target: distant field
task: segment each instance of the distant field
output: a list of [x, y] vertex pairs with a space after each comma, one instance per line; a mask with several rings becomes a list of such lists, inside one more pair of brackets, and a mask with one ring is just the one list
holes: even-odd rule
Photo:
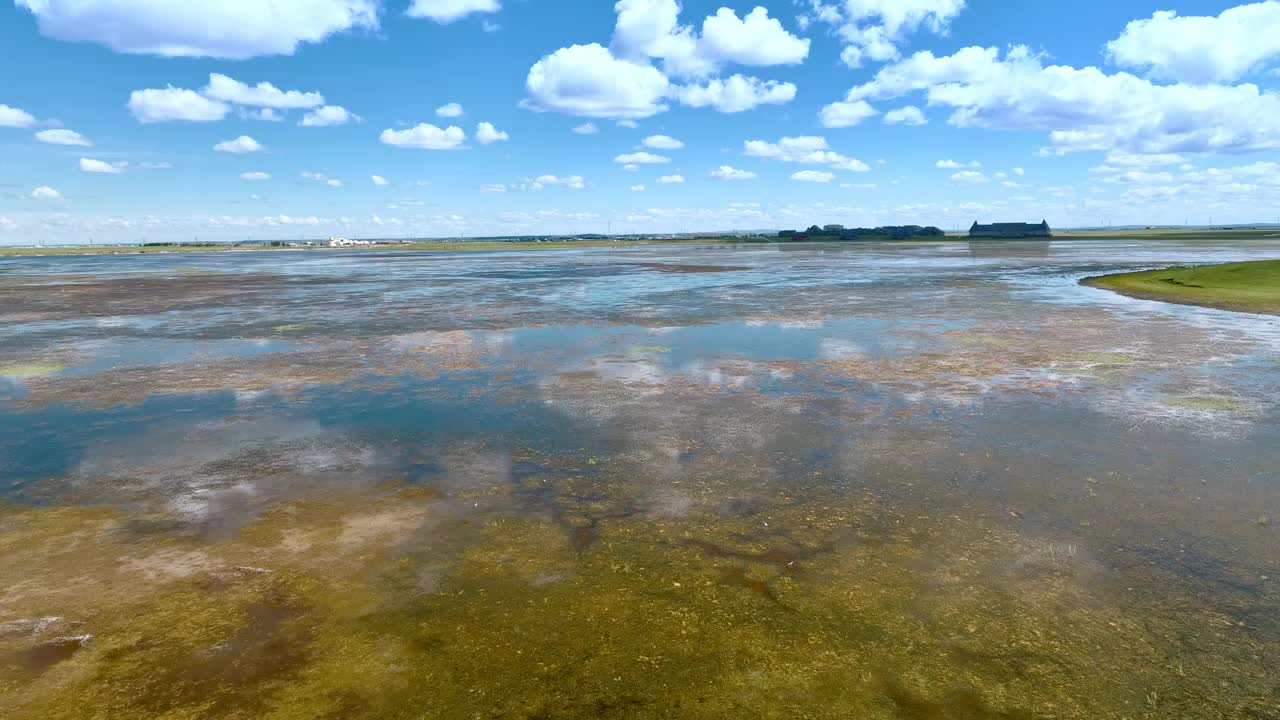
[[1133, 297], [1184, 304], [1198, 305], [1245, 312], [1280, 315], [1280, 260], [1260, 261], [1178, 268], [1136, 273], [1118, 274], [1083, 280], [1086, 285], [1112, 290]]
[[525, 241], [515, 242], [491, 241], [438, 241], [332, 248], [318, 246], [307, 248], [260, 245], [235, 245], [97, 246], [62, 247], [0, 247], [0, 257], [96, 255], [181, 253], [228, 252], [242, 251], [249, 252], [292, 250], [306, 250], [320, 252], [328, 252], [336, 250], [374, 252], [401, 251], [482, 251], [528, 249], [547, 250], [581, 248], [697, 244], [731, 244], [739, 241], [721, 238], [692, 238], [677, 240], [647, 240], [631, 241], [585, 240], [546, 242]]
[[1166, 240], [1240, 240], [1263, 239], [1280, 239], [1280, 228], [1265, 228], [1261, 229], [1199, 230], [1169, 229], [1113, 230], [1074, 230], [1054, 231], [1054, 237], [1058, 239], [1143, 239]]
[[[527, 249], [546, 250], [585, 248], [695, 244], [766, 244], [774, 242], [784, 244], [792, 242], [784, 239], [704, 237], [673, 240], [577, 240], [548, 242], [526, 241], [433, 241], [340, 248], [367, 252], [412, 251], [453, 252]], [[0, 257], [223, 252], [245, 251], [296, 250], [332, 251], [328, 247], [286, 248], [263, 245], [229, 244], [192, 245], [39, 247], [0, 247]], [[1063, 240], [1104, 239], [1120, 239], [1178, 241], [1200, 241], [1270, 239], [1280, 239], [1280, 227], [1255, 230], [1213, 230], [1201, 231], [1176, 229], [1055, 231], [1052, 239]], [[928, 245], [969, 241], [967, 233], [957, 233], [944, 236], [916, 239], [897, 239], [887, 236], [863, 236], [853, 240], [830, 236], [815, 236], [807, 241], [815, 243], [875, 243]], [[1012, 239], [1012, 241], [1044, 241], [1036, 238]], [[1001, 239], [981, 239], [982, 242], [1001, 242]]]

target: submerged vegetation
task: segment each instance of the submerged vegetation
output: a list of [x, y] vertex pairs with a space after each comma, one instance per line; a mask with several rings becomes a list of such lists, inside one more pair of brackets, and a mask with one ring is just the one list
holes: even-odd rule
[[1012, 280], [1043, 280], [1019, 253], [975, 264], [965, 248], [783, 246], [670, 247], [558, 255], [423, 256], [365, 252], [319, 258], [271, 256], [21, 261], [0, 282], [0, 662], [0, 718], [22, 720], [162, 718], [166, 720], [808, 718], [815, 720], [1146, 720], [1280, 717], [1275, 691], [1280, 654], [1280, 559], [1276, 553], [1279, 372], [1260, 317], [1208, 329], [1174, 313], [1143, 317], [1029, 294]]
[[1091, 286], [1113, 290], [1134, 297], [1245, 312], [1280, 315], [1280, 259], [1249, 262], [1174, 268], [1144, 272], [1119, 274], [1086, 279], [1084, 283]]

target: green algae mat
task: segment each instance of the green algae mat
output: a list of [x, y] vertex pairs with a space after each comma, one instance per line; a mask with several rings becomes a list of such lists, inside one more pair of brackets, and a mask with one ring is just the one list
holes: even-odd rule
[[1173, 268], [1145, 272], [1118, 274], [1086, 279], [1084, 283], [1091, 286], [1113, 290], [1129, 296], [1182, 304], [1197, 305], [1229, 310], [1265, 314], [1280, 314], [1280, 260], [1260, 261]]

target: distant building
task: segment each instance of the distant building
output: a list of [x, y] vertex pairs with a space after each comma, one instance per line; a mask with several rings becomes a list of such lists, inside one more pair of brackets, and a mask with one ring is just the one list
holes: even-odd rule
[[838, 233], [842, 232], [846, 229], [843, 225], [835, 224], [824, 225], [823, 230], [828, 233]]
[[1052, 237], [1050, 226], [1043, 219], [1041, 224], [1015, 223], [999, 223], [987, 225], [981, 225], [976, 222], [971, 227], [969, 235], [974, 238], [1021, 238]]

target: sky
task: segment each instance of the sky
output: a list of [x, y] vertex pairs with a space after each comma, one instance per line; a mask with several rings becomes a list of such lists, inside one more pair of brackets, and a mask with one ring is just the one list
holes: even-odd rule
[[99, 0], [0, 0], [0, 244], [375, 237], [445, 237], [604, 232], [653, 233], [898, 224], [966, 228], [973, 222], [1048, 220], [1054, 227], [1277, 222], [1280, 215], [1280, 0], [1246, 4], [1194, 0], [1034, 2], [1023, 0], [618, 0], [221, 0], [217, 3]]

